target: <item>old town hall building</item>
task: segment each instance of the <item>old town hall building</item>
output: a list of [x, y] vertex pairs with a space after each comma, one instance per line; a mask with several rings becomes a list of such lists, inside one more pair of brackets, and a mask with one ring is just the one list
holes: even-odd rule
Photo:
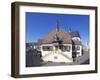
[[37, 50], [41, 51], [41, 53], [43, 61], [58, 62], [73, 62], [73, 59], [82, 55], [82, 48], [80, 35], [78, 31], [71, 31], [67, 32], [62, 29], [60, 29], [58, 25], [57, 23], [56, 29], [51, 31], [46, 37], [41, 39], [40, 41], [39, 39], [36, 45], [34, 45], [34, 48], [39, 49]]

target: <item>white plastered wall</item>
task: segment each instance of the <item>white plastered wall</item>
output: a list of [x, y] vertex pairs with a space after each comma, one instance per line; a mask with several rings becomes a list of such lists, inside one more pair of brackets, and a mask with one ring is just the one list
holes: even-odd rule
[[[72, 62], [73, 61], [72, 56], [72, 44], [62, 44], [65, 46], [70, 46], [70, 51], [68, 52], [69, 51], [62, 52], [61, 50], [59, 51], [54, 51], [56, 50], [50, 51], [43, 51], [42, 47], [45, 46], [53, 46], [53, 50], [54, 49], [54, 45], [52, 44], [42, 44], [41, 47], [42, 57], [43, 55], [42, 59], [45, 61], [49, 61], [60, 62]], [[55, 56], [59, 57], [57, 58], [59, 59], [54, 59]]]

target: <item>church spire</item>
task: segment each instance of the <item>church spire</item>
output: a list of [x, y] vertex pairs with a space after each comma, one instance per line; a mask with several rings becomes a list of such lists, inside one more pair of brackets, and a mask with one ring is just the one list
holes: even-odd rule
[[56, 30], [58, 33], [59, 29], [59, 25], [57, 20], [56, 25]]

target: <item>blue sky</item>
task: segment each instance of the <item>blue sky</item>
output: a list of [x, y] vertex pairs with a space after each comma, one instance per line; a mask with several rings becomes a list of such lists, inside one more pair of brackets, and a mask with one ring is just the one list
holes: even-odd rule
[[89, 15], [83, 15], [67, 14], [58, 14], [44, 13], [40, 13], [26, 12], [26, 42], [36, 42], [37, 40], [42, 38], [48, 35], [48, 33], [55, 29], [56, 29], [56, 23], [58, 20], [59, 24], [59, 28], [66, 30], [64, 31], [69, 31], [70, 28], [72, 32], [73, 31], [79, 31], [82, 41], [82, 43], [85, 43], [89, 41]]

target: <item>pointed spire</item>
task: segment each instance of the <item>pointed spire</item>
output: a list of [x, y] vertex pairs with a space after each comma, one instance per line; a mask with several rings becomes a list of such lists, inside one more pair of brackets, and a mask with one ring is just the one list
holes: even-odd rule
[[58, 33], [59, 29], [59, 24], [57, 19], [56, 26], [56, 30]]

